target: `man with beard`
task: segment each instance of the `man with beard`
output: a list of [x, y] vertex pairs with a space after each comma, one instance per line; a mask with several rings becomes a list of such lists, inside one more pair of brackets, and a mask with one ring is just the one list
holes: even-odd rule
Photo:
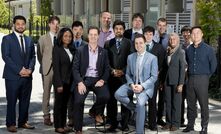
[[4, 80], [5, 79], [7, 106], [6, 124], [8, 132], [17, 132], [16, 123], [16, 108], [17, 98], [19, 101], [19, 107], [18, 128], [31, 129], [35, 128], [27, 123], [28, 119], [28, 111], [29, 107], [32, 88], [32, 74], [34, 70], [35, 62], [35, 51], [34, 44], [31, 38], [26, 36], [23, 34], [25, 30], [26, 25], [26, 21], [25, 17], [19, 15], [14, 17], [13, 21], [14, 29], [13, 33], [3, 37], [1, 48], [2, 53], [2, 57], [5, 63], [3, 75]]
[[[131, 45], [132, 45], [130, 40], [123, 37], [123, 34], [125, 30], [125, 25], [124, 21], [116, 20], [113, 25], [114, 32], [116, 37], [106, 42], [104, 47], [107, 51], [108, 53], [109, 63], [111, 68], [110, 75], [108, 82], [109, 83], [110, 99], [108, 102], [107, 107], [107, 116], [110, 121], [111, 126], [107, 131], [114, 132], [118, 125], [117, 118], [117, 101], [114, 96], [115, 91], [122, 85], [127, 82], [126, 81], [125, 76], [127, 62], [127, 58], [130, 53]], [[126, 108], [122, 108], [124, 107], [123, 104], [121, 108], [122, 116], [122, 123], [121, 121], [122, 130], [124, 130], [129, 127], [127, 127], [127, 123], [129, 115], [128, 115], [126, 119], [125, 114], [126, 116], [125, 112], [124, 112]]]

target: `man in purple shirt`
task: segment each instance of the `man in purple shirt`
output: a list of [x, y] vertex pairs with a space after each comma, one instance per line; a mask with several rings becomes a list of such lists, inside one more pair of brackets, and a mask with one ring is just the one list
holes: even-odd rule
[[101, 25], [100, 29], [100, 33], [98, 41], [98, 45], [103, 48], [106, 41], [111, 39], [115, 37], [113, 29], [110, 24], [111, 24], [111, 13], [107, 11], [103, 11], [100, 15], [100, 25]]
[[90, 27], [88, 31], [88, 37], [89, 41], [88, 45], [85, 45], [78, 48], [76, 52], [73, 64], [74, 85], [76, 87], [73, 92], [74, 98], [74, 110], [73, 114], [74, 120], [74, 127], [76, 131], [76, 134], [82, 134], [83, 119], [84, 103], [85, 100], [89, 92], [89, 91], [93, 91], [96, 95], [96, 99], [95, 106], [94, 104], [93, 108], [95, 111], [95, 120], [98, 122], [103, 123], [103, 119], [102, 119], [101, 115], [103, 112], [101, 108], [99, 107], [103, 107], [108, 101], [110, 97], [109, 92], [107, 86], [107, 82], [109, 75], [109, 64], [107, 52], [106, 50], [98, 46], [99, 29], [96, 27]]

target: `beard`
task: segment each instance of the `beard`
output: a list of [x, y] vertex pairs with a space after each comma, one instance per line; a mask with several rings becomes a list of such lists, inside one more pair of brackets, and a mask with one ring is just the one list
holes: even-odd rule
[[22, 34], [25, 30], [25, 27], [24, 29], [22, 28], [18, 28], [14, 27], [14, 30], [17, 32]]

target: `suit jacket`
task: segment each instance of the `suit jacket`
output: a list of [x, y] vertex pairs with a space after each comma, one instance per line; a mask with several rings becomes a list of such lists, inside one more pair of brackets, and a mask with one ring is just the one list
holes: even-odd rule
[[184, 84], [185, 76], [185, 69], [186, 65], [185, 54], [184, 49], [183, 51], [181, 47], [179, 47], [173, 55], [172, 55], [170, 63], [168, 65], [167, 59], [166, 57], [165, 63], [163, 68], [162, 73], [164, 76], [164, 81], [167, 83], [165, 84], [171, 85], [175, 85]]
[[52, 52], [54, 45], [53, 46], [52, 41], [49, 33], [48, 33], [44, 35], [40, 37], [40, 38], [37, 45], [37, 57], [40, 64], [40, 70], [39, 70], [41, 74], [46, 75], [48, 74], [52, 66]]
[[[73, 58], [71, 62], [70, 59], [67, 53], [63, 47], [64, 46], [55, 46], [53, 49], [52, 57], [53, 61], [53, 73], [54, 71], [53, 78], [53, 83], [55, 87], [55, 88], [63, 86], [63, 84], [70, 84], [72, 81], [72, 72], [71, 74], [72, 68], [72, 64]], [[70, 48], [69, 50], [71, 51]]]
[[124, 37], [130, 40], [131, 40], [132, 34], [132, 27], [131, 29], [125, 30], [124, 35]]
[[[157, 80], [158, 72], [158, 70], [157, 57], [152, 54], [148, 52], [146, 52], [143, 58], [143, 60], [141, 66], [142, 70], [141, 74], [140, 79], [141, 84], [145, 91], [147, 95], [151, 98], [153, 95], [155, 81]], [[136, 65], [137, 53], [135, 52], [128, 56], [127, 65], [126, 77], [128, 86], [131, 84], [135, 84], [136, 78]]]
[[[18, 38], [17, 37], [14, 32], [4, 37], [3, 38], [1, 48], [2, 53], [2, 57], [5, 63], [5, 65], [3, 74], [3, 78], [11, 80], [18, 80], [20, 77], [19, 73], [22, 69], [24, 67], [32, 70], [32, 72], [34, 71], [35, 61], [36, 61], [34, 43], [32, 39], [30, 37], [24, 36], [25, 44], [25, 58], [23, 58], [21, 49]], [[32, 77], [31, 75], [30, 77]]]
[[[77, 50], [74, 58], [73, 65], [73, 70], [74, 84], [78, 84], [80, 82], [84, 80], [88, 66], [89, 66], [89, 46], [87, 45], [83, 45], [85, 46], [80, 46]], [[98, 77], [106, 82], [107, 82], [109, 75], [109, 64], [107, 52], [106, 50], [98, 46], [98, 54], [97, 65], [96, 63], [98, 73]]]
[[166, 52], [162, 45], [153, 41], [153, 46], [151, 50], [150, 51], [151, 54], [155, 55], [158, 59], [158, 70], [161, 71], [165, 58], [166, 54]]

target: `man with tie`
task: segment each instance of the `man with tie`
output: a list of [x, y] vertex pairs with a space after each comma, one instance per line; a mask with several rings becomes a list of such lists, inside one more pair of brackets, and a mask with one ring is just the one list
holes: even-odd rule
[[[146, 41], [146, 50], [157, 57], [158, 59], [158, 72], [159, 76], [160, 76], [162, 68], [165, 58], [166, 52], [162, 45], [158, 43], [156, 43], [153, 39], [153, 37], [155, 33], [155, 29], [151, 26], [146, 26], [144, 29], [144, 34]], [[159, 88], [159, 83], [160, 79], [158, 76], [158, 79], [155, 84], [153, 96], [148, 102], [149, 109], [148, 118], [149, 129], [153, 131], [155, 131], [157, 130], [157, 126], [156, 122], [157, 116], [156, 118], [157, 114], [156, 103], [157, 92]]]
[[16, 123], [16, 108], [17, 98], [19, 101], [19, 107], [18, 128], [31, 129], [35, 128], [27, 123], [28, 119], [28, 111], [29, 107], [32, 88], [32, 74], [34, 70], [35, 62], [35, 51], [34, 44], [31, 38], [26, 36], [23, 34], [25, 30], [26, 25], [26, 21], [25, 17], [18, 15], [13, 18], [13, 25], [14, 29], [13, 33], [3, 37], [1, 48], [2, 53], [2, 57], [5, 63], [4, 71], [3, 73], [3, 77], [5, 80], [6, 93], [7, 103], [7, 107], [6, 124], [8, 132], [17, 132]]
[[[127, 58], [130, 53], [131, 47], [131, 41], [123, 36], [123, 34], [125, 30], [125, 24], [124, 22], [120, 20], [116, 20], [113, 25], [114, 32], [116, 37], [106, 42], [104, 47], [107, 51], [108, 52], [109, 64], [111, 69], [110, 74], [110, 76], [108, 80], [109, 85], [108, 83], [110, 94], [110, 99], [107, 105], [107, 119], [111, 122], [109, 122], [111, 125], [108, 131], [113, 132], [114, 132], [118, 125], [117, 116], [117, 101], [114, 97], [114, 94], [117, 89], [126, 82], [125, 75], [126, 72]], [[122, 123], [121, 121], [122, 130], [125, 130], [127, 127], [127, 122], [123, 116], [125, 116], [125, 108], [122, 104], [121, 110], [122, 116]]]
[[[137, 51], [128, 56], [127, 62], [126, 77], [127, 83], [121, 86], [115, 93], [115, 98], [128, 108], [130, 110], [134, 111], [136, 114], [136, 133], [139, 134], [143, 134], [144, 132], [145, 110], [145, 103], [151, 98], [152, 98], [154, 90], [154, 84], [157, 79], [158, 73], [157, 57], [148, 52], [146, 52], [146, 46], [145, 44], [146, 40], [144, 36], [138, 33], [135, 37], [135, 48]], [[130, 100], [129, 96], [133, 96], [134, 93], [136, 97], [136, 103], [135, 103], [131, 100]]]
[[73, 63], [74, 85], [76, 87], [73, 91], [74, 97], [74, 115], [73, 113], [74, 119], [74, 129], [76, 130], [76, 134], [82, 134], [83, 119], [84, 103], [85, 100], [89, 92], [89, 91], [93, 91], [96, 95], [96, 100], [95, 105], [93, 105], [95, 112], [95, 119], [104, 121], [103, 120], [101, 116], [103, 112], [101, 108], [99, 107], [103, 107], [108, 101], [110, 95], [107, 86], [107, 82], [109, 75], [109, 64], [107, 52], [106, 50], [98, 46], [99, 28], [93, 26], [88, 28], [88, 37], [89, 41], [88, 45], [85, 45], [77, 49]]
[[135, 13], [132, 18], [132, 28], [125, 31], [124, 33], [124, 37], [131, 40], [132, 41], [134, 41], [135, 34], [143, 34], [142, 25], [143, 27], [144, 20], [144, 16], [140, 13]]
[[[83, 37], [83, 26], [82, 22], [78, 21], [74, 21], [72, 24], [73, 40], [73, 44], [70, 48], [71, 52], [72, 50], [73, 56], [73, 58], [78, 47], [82, 46], [87, 45], [87, 42], [83, 40], [82, 35]], [[67, 124], [69, 127], [73, 127], [73, 108], [74, 110], [73, 103], [73, 99], [72, 95], [74, 94], [70, 94], [70, 96], [68, 104], [68, 118], [69, 120]], [[75, 89], [71, 89], [72, 91]]]
[[43, 110], [44, 124], [50, 126], [52, 125], [52, 122], [50, 116], [50, 104], [49, 106], [50, 100], [50, 96], [52, 85], [53, 72], [52, 61], [52, 51], [55, 44], [56, 46], [56, 35], [59, 29], [60, 19], [56, 16], [51, 16], [48, 21], [49, 23], [49, 29], [50, 29], [48, 33], [40, 37], [40, 38], [37, 45], [37, 57], [40, 64], [40, 72], [42, 75], [43, 91], [42, 110]]

